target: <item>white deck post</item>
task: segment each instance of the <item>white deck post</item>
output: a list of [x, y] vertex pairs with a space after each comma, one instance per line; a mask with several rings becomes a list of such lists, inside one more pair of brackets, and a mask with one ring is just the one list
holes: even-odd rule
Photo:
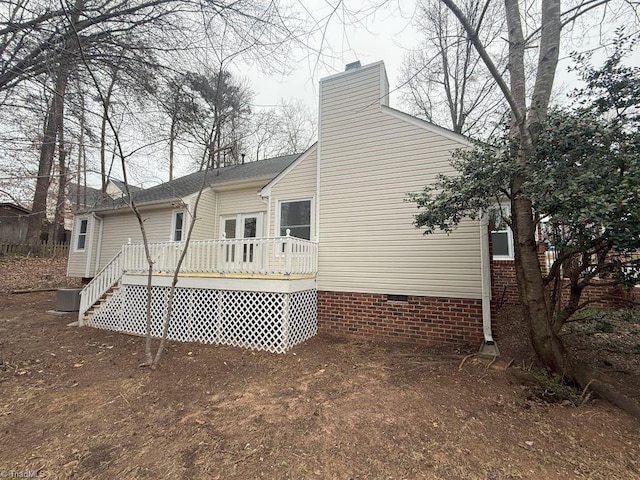
[[290, 229], [286, 229], [285, 252], [285, 274], [290, 274], [291, 272], [292, 250], [292, 246], [290, 234]]

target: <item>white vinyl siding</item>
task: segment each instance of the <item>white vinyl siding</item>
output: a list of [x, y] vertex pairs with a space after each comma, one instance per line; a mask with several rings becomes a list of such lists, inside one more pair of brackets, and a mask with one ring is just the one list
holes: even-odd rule
[[121, 190], [113, 181], [109, 180], [106, 187], [105, 192], [110, 197], [115, 199], [120, 198], [126, 196], [126, 190]]
[[[203, 191], [198, 205], [198, 209], [196, 213], [196, 220], [193, 228], [191, 240], [203, 240], [216, 238], [215, 233], [217, 229], [216, 210], [216, 199], [217, 193], [208, 188]], [[189, 205], [189, 212], [193, 212], [197, 195], [190, 196], [185, 202]], [[184, 238], [186, 239], [186, 232]]]
[[[281, 202], [291, 201], [303, 199], [312, 199], [312, 219], [315, 219], [315, 203], [317, 180], [317, 152], [315, 147], [288, 172], [271, 188], [270, 202], [271, 200], [269, 224], [270, 226], [269, 236], [279, 236], [279, 206]], [[314, 241], [316, 227], [312, 224], [311, 234]]]
[[404, 200], [407, 193], [420, 191], [440, 173], [455, 174], [449, 162], [451, 151], [464, 144], [380, 109], [386, 88], [382, 65], [375, 64], [324, 80], [321, 84], [319, 157], [320, 161], [320, 233], [318, 287], [322, 290], [470, 298], [481, 298], [480, 233], [478, 222], [466, 221], [451, 236], [441, 233], [426, 236], [412, 225], [417, 206]]
[[89, 233], [93, 231], [93, 222], [91, 217], [83, 216], [79, 217], [75, 217], [72, 229], [72, 244], [69, 252], [67, 268], [67, 275], [71, 277], [84, 277], [86, 272], [88, 256], [91, 251], [92, 253], [91, 235], [87, 233], [85, 240], [85, 248], [81, 250], [77, 250], [78, 233], [82, 219], [87, 221], [87, 232]]
[[[129, 237], [132, 243], [142, 244], [142, 237], [136, 217], [127, 209], [120, 213], [104, 215], [103, 226], [102, 247], [99, 260], [99, 269], [108, 263], [120, 250], [123, 244], [127, 244]], [[172, 217], [175, 209], [168, 207], [150, 210], [142, 210], [141, 214], [144, 221], [145, 232], [150, 243], [165, 242], [169, 241], [171, 233]]]

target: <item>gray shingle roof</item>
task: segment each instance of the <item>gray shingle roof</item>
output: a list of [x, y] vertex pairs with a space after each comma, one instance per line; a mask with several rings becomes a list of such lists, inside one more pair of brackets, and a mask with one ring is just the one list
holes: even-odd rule
[[[74, 207], [77, 203], [82, 209], [89, 208], [105, 203], [113, 203], [112, 198], [98, 188], [94, 188], [89, 186], [79, 185], [76, 183], [71, 182], [68, 186], [67, 191], [67, 198]], [[109, 181], [113, 183], [122, 193], [122, 195], [126, 194], [125, 182], [114, 178], [110, 178]], [[132, 191], [138, 191], [142, 190], [140, 187], [129, 185], [129, 189]]]
[[[119, 189], [124, 193], [126, 193], [126, 189], [125, 184], [124, 182], [114, 178], [111, 178], [110, 181]], [[131, 191], [138, 191], [142, 190], [142, 188], [129, 184], [128, 186]]]
[[[180, 199], [199, 191], [202, 185], [211, 186], [261, 179], [265, 179], [265, 184], [286, 168], [298, 158], [299, 154], [283, 156], [210, 170], [206, 172], [196, 172], [153, 187], [132, 192], [132, 197], [136, 203], [142, 204]], [[93, 210], [103, 210], [121, 208], [128, 204], [127, 198], [110, 201], [108, 200], [96, 206]]]
[[79, 205], [80, 208], [89, 208], [102, 202], [104, 197], [109, 197], [105, 194], [103, 194], [101, 190], [88, 186], [79, 186], [75, 183], [70, 183], [67, 189], [67, 197], [72, 206]]

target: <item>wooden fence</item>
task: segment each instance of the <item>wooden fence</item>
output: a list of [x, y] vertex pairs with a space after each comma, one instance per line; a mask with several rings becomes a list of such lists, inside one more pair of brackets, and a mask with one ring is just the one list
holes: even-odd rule
[[45, 257], [56, 257], [67, 256], [69, 251], [69, 243], [43, 243], [35, 247], [28, 244], [4, 243], [0, 243], [0, 255], [31, 255]]

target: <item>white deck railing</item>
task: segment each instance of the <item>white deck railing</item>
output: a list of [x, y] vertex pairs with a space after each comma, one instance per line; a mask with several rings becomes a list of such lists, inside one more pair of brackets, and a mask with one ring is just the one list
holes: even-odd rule
[[[180, 269], [180, 273], [259, 274], [314, 274], [317, 270], [317, 243], [293, 237], [231, 239], [191, 241], [186, 255]], [[172, 272], [176, 269], [179, 258], [185, 246], [184, 242], [165, 242], [149, 244], [151, 256], [154, 261], [154, 272]], [[123, 246], [121, 265], [125, 272], [145, 272], [149, 269], [143, 244], [127, 244]]]
[[[190, 242], [188, 250], [180, 269], [180, 273], [257, 274], [275, 275], [300, 274], [315, 274], [317, 270], [317, 243], [302, 239], [286, 236], [287, 237], [208, 240]], [[148, 262], [143, 244], [125, 244], [121, 250], [81, 291], [79, 322], [82, 326], [85, 313], [107, 292], [120, 280], [125, 272], [146, 274], [148, 270]], [[185, 246], [184, 242], [149, 243], [154, 273], [171, 273], [175, 271], [181, 254]]]
[[119, 281], [122, 276], [123, 272], [121, 260], [122, 256], [122, 250], [106, 264], [102, 269], [83, 289], [80, 296], [79, 319], [79, 324], [82, 325], [84, 313], [93, 305], [112, 287]]

